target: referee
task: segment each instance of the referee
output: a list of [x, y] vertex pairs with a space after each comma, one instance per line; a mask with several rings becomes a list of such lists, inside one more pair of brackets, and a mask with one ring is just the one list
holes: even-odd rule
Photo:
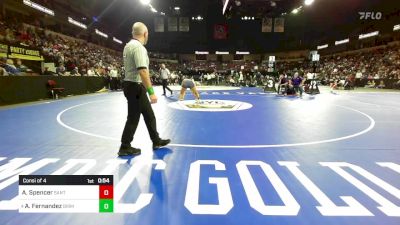
[[166, 68], [165, 64], [161, 64], [160, 73], [162, 81], [163, 89], [163, 94], [165, 97], [166, 93], [166, 88], [171, 94], [172, 96], [173, 94], [172, 90], [168, 87], [168, 80], [170, 76], [170, 71]]
[[170, 143], [169, 139], [164, 140], [160, 138], [156, 128], [156, 119], [150, 103], [146, 93], [148, 93], [152, 104], [157, 103], [157, 97], [154, 92], [149, 75], [149, 60], [146, 48], [144, 47], [148, 40], [148, 30], [145, 24], [139, 22], [133, 23], [132, 31], [133, 39], [125, 45], [123, 56], [125, 72], [125, 76], [123, 84], [123, 90], [128, 103], [128, 114], [126, 123], [123, 132], [121, 140], [121, 146], [118, 155], [121, 156], [127, 156], [141, 153], [141, 150], [136, 148], [131, 147], [131, 143], [139, 122], [140, 116], [142, 114], [148, 130], [151, 139], [153, 143], [153, 149], [157, 149]]

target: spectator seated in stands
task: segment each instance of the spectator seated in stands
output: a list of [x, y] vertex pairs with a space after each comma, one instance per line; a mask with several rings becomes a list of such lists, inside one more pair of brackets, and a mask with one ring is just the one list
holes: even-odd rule
[[27, 71], [29, 68], [22, 64], [22, 63], [21, 59], [16, 59], [16, 67], [19, 71], [23, 73], [27, 72]]
[[12, 59], [10, 59], [2, 58], [0, 61], [1, 61], [1, 65], [6, 71], [9, 75], [22, 75], [20, 71], [15, 67]]
[[393, 88], [398, 89], [400, 89], [400, 79], [395, 83], [393, 84]]
[[330, 83], [330, 87], [331, 91], [339, 89], [338, 88], [338, 87], [340, 80], [335, 79]]
[[250, 82], [250, 87], [256, 87], [257, 85], [257, 81], [258, 80], [254, 79]]
[[277, 89], [278, 94], [280, 94], [284, 95], [286, 92], [287, 87], [288, 83], [288, 81], [285, 77], [285, 75], [281, 74], [283, 75], [280, 75], [278, 83], [278, 91]]
[[9, 28], [6, 28], [4, 38], [7, 42], [14, 43], [15, 43], [17, 39], [16, 38], [15, 34], [13, 30]]
[[296, 95], [296, 92], [293, 84], [292, 79], [288, 79], [288, 83], [286, 87], [286, 95]]
[[381, 89], [386, 87], [386, 86], [383, 80], [381, 80], [379, 84], [378, 86], [377, 84], [377, 88]]
[[0, 65], [0, 76], [8, 76], [8, 74], [6, 70]]
[[229, 80], [230, 85], [232, 86], [236, 86], [236, 83], [233, 77], [231, 76]]
[[351, 76], [347, 76], [343, 85], [344, 90], [354, 90], [354, 78], [353, 80]]
[[375, 88], [376, 86], [376, 84], [374, 80], [369, 80], [367, 83], [367, 85], [365, 85], [365, 88]]
[[66, 69], [63, 64], [60, 64], [56, 69], [56, 74], [60, 76], [65, 76]]
[[43, 72], [42, 75], [50, 76], [57, 75], [55, 73], [49, 70], [49, 67], [45, 67]]
[[78, 70], [78, 67], [75, 67], [71, 72], [71, 76], [81, 76], [81, 75]]
[[0, 61], [0, 70], [1, 76], [8, 76], [8, 73], [5, 69], [6, 64], [6, 60], [5, 58], [1, 58]]
[[87, 72], [87, 76], [97, 76], [93, 67], [90, 67]]

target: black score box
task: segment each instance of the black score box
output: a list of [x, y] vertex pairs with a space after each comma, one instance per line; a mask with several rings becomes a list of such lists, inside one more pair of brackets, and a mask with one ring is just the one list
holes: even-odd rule
[[113, 208], [113, 175], [107, 175], [103, 176], [99, 175], [19, 175], [19, 212], [26, 213], [64, 213], [101, 213], [105, 212], [109, 213], [114, 211]]

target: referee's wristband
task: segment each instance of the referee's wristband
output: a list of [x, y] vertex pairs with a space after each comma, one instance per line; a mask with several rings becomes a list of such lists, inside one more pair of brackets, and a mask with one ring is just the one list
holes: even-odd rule
[[155, 93], [153, 87], [149, 87], [148, 89], [147, 87], [147, 91], [149, 95], [153, 95]]

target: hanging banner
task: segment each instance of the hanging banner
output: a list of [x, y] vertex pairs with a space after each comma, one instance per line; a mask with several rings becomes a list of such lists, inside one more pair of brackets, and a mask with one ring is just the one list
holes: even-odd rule
[[272, 18], [263, 18], [262, 23], [262, 32], [272, 32]]
[[274, 32], [284, 32], [284, 18], [275, 18], [274, 28]]
[[164, 32], [164, 18], [160, 17], [156, 17], [155, 19], [154, 17], [154, 28], [155, 32]]
[[175, 17], [168, 17], [168, 31], [178, 31], [178, 25], [177, 18]]
[[218, 24], [214, 25], [214, 39], [221, 40], [227, 39], [228, 33], [228, 26], [223, 24]]
[[184, 32], [189, 32], [189, 18], [187, 17], [180, 17], [179, 20], [179, 31]]

